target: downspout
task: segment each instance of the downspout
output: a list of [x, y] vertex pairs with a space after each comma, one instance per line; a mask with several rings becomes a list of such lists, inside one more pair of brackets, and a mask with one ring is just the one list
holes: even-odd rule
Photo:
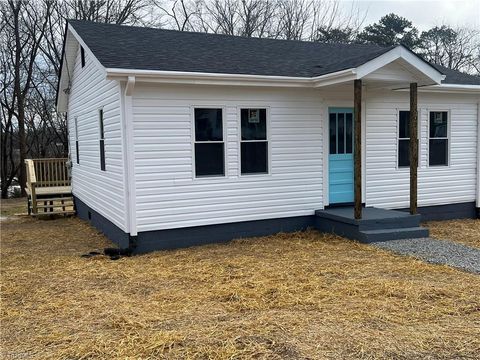
[[137, 230], [136, 229], [136, 204], [135, 193], [134, 162], [133, 119], [133, 102], [132, 97], [135, 84], [135, 76], [128, 76], [127, 82], [123, 84], [121, 88], [121, 94], [123, 115], [122, 120], [124, 159], [124, 173], [125, 195], [126, 232], [129, 234], [129, 238], [128, 249], [132, 251], [135, 249]]
[[476, 202], [477, 218], [480, 218], [480, 97], [477, 104], [477, 156], [476, 177], [476, 182], [477, 180], [476, 187]]

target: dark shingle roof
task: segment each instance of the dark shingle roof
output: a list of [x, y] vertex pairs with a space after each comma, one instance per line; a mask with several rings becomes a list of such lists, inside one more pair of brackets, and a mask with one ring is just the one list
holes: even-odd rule
[[[251, 38], [225, 35], [185, 32], [139, 27], [124, 26], [73, 20], [68, 21], [104, 67], [112, 68], [217, 73], [305, 77], [317, 76], [359, 66], [392, 49], [373, 45], [347, 44], [329, 44], [309, 42]], [[455, 79], [464, 80], [461, 73], [455, 72], [459, 75]]]

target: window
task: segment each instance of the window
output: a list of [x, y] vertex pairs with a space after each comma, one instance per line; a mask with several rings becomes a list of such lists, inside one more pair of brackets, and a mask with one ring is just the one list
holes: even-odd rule
[[225, 176], [224, 146], [223, 135], [223, 126], [222, 109], [204, 108], [196, 108], [194, 111], [194, 118], [195, 140], [194, 144], [195, 158], [195, 173], [196, 177], [209, 176]]
[[105, 158], [105, 154], [104, 133], [104, 122], [103, 109], [99, 109], [99, 127], [100, 135], [99, 133], [100, 140], [99, 138], [100, 154], [100, 166], [102, 171], [106, 171]]
[[267, 132], [266, 109], [241, 109], [241, 174], [263, 174], [268, 173], [268, 149]]
[[80, 47], [81, 57], [81, 67], [83, 68], [85, 65], [85, 52], [83, 47]]
[[398, 167], [410, 167], [410, 129], [409, 125], [410, 117], [410, 111], [399, 111], [398, 136]]
[[329, 138], [330, 154], [353, 154], [353, 113], [339, 110], [329, 113]]
[[[410, 118], [410, 111], [399, 111], [398, 132], [398, 167], [410, 167], [410, 124], [409, 126]], [[419, 138], [417, 142], [420, 142]], [[420, 147], [418, 144], [418, 150]]]
[[79, 144], [78, 127], [78, 118], [76, 117], [74, 117], [75, 136], [76, 162], [78, 165], [79, 163]]
[[429, 166], [448, 166], [448, 118], [448, 111], [432, 111], [429, 115]]

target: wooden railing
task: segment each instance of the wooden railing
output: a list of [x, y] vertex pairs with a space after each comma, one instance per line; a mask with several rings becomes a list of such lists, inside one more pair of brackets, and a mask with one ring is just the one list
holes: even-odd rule
[[47, 158], [45, 159], [29, 159], [25, 160], [27, 171], [27, 183], [31, 184], [35, 184], [35, 187], [71, 186], [71, 182], [66, 164], [68, 160], [67, 158]]
[[[31, 210], [35, 215], [37, 212], [37, 204], [38, 196], [41, 196], [40, 192], [45, 193], [46, 189], [49, 194], [54, 195], [57, 193], [63, 193], [66, 191], [62, 187], [71, 187], [71, 182], [67, 165], [68, 158], [46, 158], [44, 159], [25, 159], [27, 181], [26, 182], [26, 188], [29, 198], [29, 214]], [[51, 191], [44, 188], [52, 188]], [[40, 188], [44, 189], [41, 192]]]

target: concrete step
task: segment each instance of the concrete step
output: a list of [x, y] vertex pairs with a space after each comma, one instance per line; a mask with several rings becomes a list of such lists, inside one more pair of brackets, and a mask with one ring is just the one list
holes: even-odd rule
[[376, 230], [391, 229], [406, 228], [410, 228], [419, 227], [421, 222], [421, 215], [408, 215], [400, 217], [392, 218], [375, 219], [369, 220], [367, 219], [359, 221], [359, 231]]
[[390, 229], [366, 230], [360, 231], [360, 236], [359, 240], [366, 243], [384, 241], [401, 239], [414, 238], [421, 238], [429, 236], [429, 230], [425, 228], [417, 226], [419, 227], [394, 228]]

